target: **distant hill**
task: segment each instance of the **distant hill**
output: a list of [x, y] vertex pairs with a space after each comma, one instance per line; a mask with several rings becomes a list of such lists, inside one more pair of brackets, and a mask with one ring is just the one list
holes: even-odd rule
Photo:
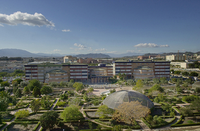
[[90, 53], [88, 54], [81, 54], [75, 55], [75, 57], [88, 58], [112, 58], [110, 56], [105, 54], [99, 53]]
[[58, 54], [52, 54], [38, 53], [32, 53], [25, 50], [17, 49], [0, 49], [0, 57], [4, 57], [2, 56], [9, 57], [61, 57], [64, 55]]
[[0, 57], [6, 56], [9, 57], [38, 57], [40, 56], [33, 53], [31, 53], [25, 50], [17, 49], [0, 49]]

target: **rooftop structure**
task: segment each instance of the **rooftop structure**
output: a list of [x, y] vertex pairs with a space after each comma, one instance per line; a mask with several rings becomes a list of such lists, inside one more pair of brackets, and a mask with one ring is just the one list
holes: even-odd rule
[[108, 106], [109, 108], [114, 109], [115, 109], [124, 102], [138, 101], [141, 102], [142, 105], [148, 107], [148, 108], [152, 108], [154, 105], [152, 101], [147, 97], [144, 95], [140, 93], [135, 91], [121, 90], [122, 91], [118, 91], [111, 94], [107, 97], [106, 98], [103, 102], [103, 104]]

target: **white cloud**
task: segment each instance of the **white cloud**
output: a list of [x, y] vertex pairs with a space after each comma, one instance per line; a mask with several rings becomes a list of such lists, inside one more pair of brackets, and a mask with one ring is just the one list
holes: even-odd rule
[[62, 50], [56, 49], [52, 50], [55, 52], [60, 52]]
[[169, 45], [160, 45], [160, 47], [169, 47]]
[[47, 20], [44, 15], [40, 14], [42, 13], [37, 13], [33, 14], [23, 13], [19, 11], [18, 11], [14, 13], [9, 15], [4, 14], [0, 14], [0, 24], [16, 25], [21, 24], [31, 26], [43, 26], [43, 25], [55, 27], [54, 23], [51, 23], [53, 22]]
[[104, 48], [100, 48], [102, 49], [95, 49], [96, 52], [103, 52], [107, 50]]
[[74, 42], [74, 46], [78, 47], [78, 50], [82, 50], [86, 48], [84, 45], [75, 43]]
[[127, 53], [135, 53], [135, 51], [133, 50], [127, 50]]
[[169, 47], [169, 45], [158, 45], [154, 43], [141, 43], [134, 46], [135, 47], [139, 47], [150, 48], [163, 47]]
[[61, 31], [64, 32], [71, 32], [70, 29], [66, 30], [65, 28], [64, 30]]

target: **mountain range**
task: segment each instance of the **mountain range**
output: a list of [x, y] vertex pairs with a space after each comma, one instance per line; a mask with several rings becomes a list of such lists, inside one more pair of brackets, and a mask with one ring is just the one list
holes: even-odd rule
[[32, 53], [25, 50], [19, 49], [0, 49], [0, 57], [4, 57], [2, 56], [9, 57], [62, 57], [67, 55], [71, 55], [76, 57], [89, 58], [104, 58], [119, 57], [130, 56], [143, 55], [141, 54], [132, 53], [120, 54], [104, 53], [105, 54], [100, 53], [96, 53], [82, 54], [77, 54], [79, 55], [73, 54], [60, 54], [58, 53], [54, 54], [38, 53]]
[[[113, 57], [111, 58], [122, 57], [130, 57], [142, 55], [155, 55], [159, 54], [164, 55], [177, 54], [177, 52], [173, 53], [175, 52], [161, 53], [149, 53], [145, 54], [139, 53], [126, 53], [122, 54], [106, 53], [97, 53], [81, 54], [62, 54], [56, 53], [52, 54], [42, 53], [32, 53], [25, 50], [17, 49], [0, 49], [0, 57], [5, 57], [3, 56], [8, 57], [63, 57], [67, 55], [71, 55], [76, 57], [89, 58], [109, 58]], [[194, 52], [179, 52], [179, 54], [183, 54], [184, 53], [188, 55], [193, 55], [194, 53]], [[198, 54], [200, 54], [200, 52], [196, 52]]]

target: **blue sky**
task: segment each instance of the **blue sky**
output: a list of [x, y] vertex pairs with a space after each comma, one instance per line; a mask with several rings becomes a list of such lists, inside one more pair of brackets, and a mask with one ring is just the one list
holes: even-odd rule
[[91, 53], [113, 53], [117, 54], [132, 53], [153, 53], [168, 52], [187, 51], [200, 51], [200, 0], [117, 0], [38, 0], [1, 0], [0, 9], [0, 48], [12, 48], [23, 49], [35, 53], [53, 53], [68, 54]]

